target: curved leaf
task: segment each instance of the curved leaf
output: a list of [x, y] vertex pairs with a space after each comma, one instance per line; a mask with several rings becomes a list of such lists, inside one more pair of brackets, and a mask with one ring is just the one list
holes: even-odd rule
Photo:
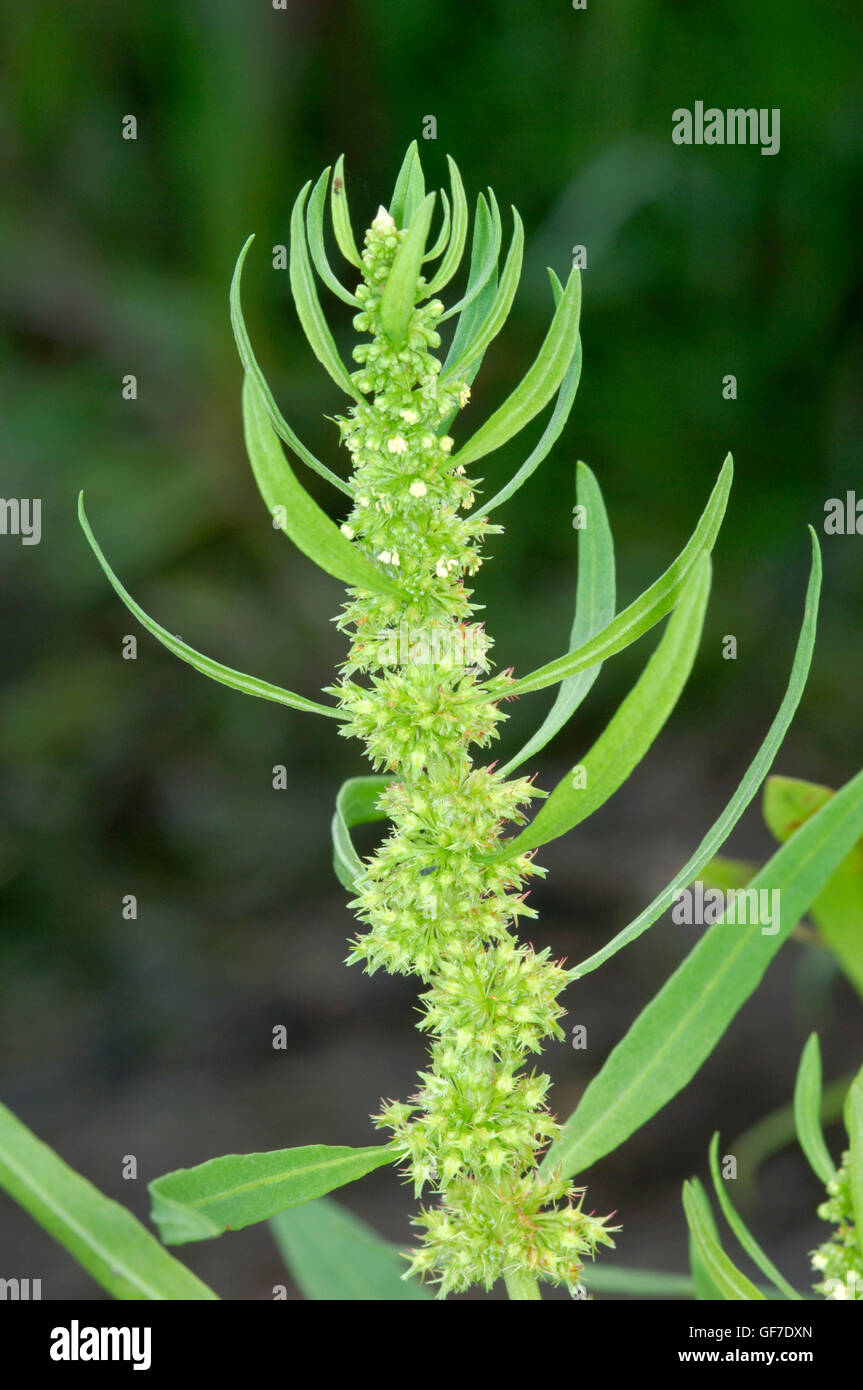
[[381, 775], [370, 775], [348, 779], [342, 786], [337, 796], [335, 813], [332, 821], [333, 863], [336, 876], [345, 888], [353, 893], [358, 875], [363, 872], [363, 865], [353, 845], [349, 830], [354, 826], [385, 819], [385, 813], [378, 809], [378, 803], [381, 793], [394, 781], [392, 777]]
[[425, 183], [416, 139], [409, 144], [398, 175], [388, 210], [398, 227], [403, 228], [409, 226], [416, 211], [425, 198]]
[[683, 1204], [687, 1222], [699, 1255], [711, 1279], [726, 1301], [764, 1301], [764, 1296], [750, 1280], [740, 1272], [725, 1253], [706, 1222], [703, 1210], [696, 1196], [691, 1181], [683, 1184]]
[[336, 161], [330, 193], [330, 209], [334, 232], [338, 246], [344, 258], [358, 269], [362, 269], [362, 261], [356, 244], [350, 219], [345, 182], [344, 154]]
[[523, 255], [524, 237], [523, 226], [517, 210], [513, 206], [514, 232], [495, 295], [485, 316], [478, 324], [474, 332], [454, 361], [445, 367], [440, 377], [442, 385], [451, 379], [456, 379], [477, 360], [482, 358], [490, 344], [501, 330], [509, 314], [520, 279]]
[[332, 707], [326, 706], [216, 662], [194, 649], [151, 619], [126, 590], [112, 570], [94, 536], [85, 513], [82, 492], [79, 496], [79, 521], [89, 543], [110, 584], [129, 610], [150, 633], [175, 655], [215, 681], [244, 693], [307, 712], [320, 714], [333, 718], [341, 718], [340, 712]]
[[284, 455], [270, 422], [265, 402], [254, 379], [247, 374], [243, 388], [243, 410], [246, 445], [253, 471], [264, 501], [278, 527], [295, 542], [298, 548], [326, 572], [352, 586], [399, 596], [400, 589], [353, 544], [341, 532], [299, 483]]
[[552, 792], [530, 825], [493, 857], [500, 860], [518, 855], [558, 838], [591, 815], [621, 786], [649, 749], [676, 704], [693, 665], [702, 630], [710, 586], [710, 558], [703, 552], [685, 583], [678, 606], [661, 641], [638, 681], [580, 764], [565, 776]]
[[450, 203], [445, 190], [440, 190], [440, 196], [443, 204], [442, 223], [438, 237], [433, 245], [427, 252], [423, 258], [423, 264], [439, 258], [448, 243], [451, 229], [451, 214]]
[[825, 1186], [835, 1178], [836, 1170], [825, 1141], [821, 1125], [822, 1075], [819, 1038], [812, 1032], [803, 1050], [796, 1079], [793, 1104], [795, 1125], [800, 1145], [813, 1171]]
[[310, 1201], [396, 1160], [387, 1144], [357, 1149], [344, 1146], [312, 1145], [269, 1152], [221, 1156], [191, 1168], [177, 1169], [147, 1184], [152, 1200], [151, 1216], [165, 1244], [179, 1244], [210, 1238], [266, 1220], [291, 1207]]
[[185, 1266], [162, 1248], [158, 1241], [125, 1207], [110, 1199], [72, 1169], [8, 1109], [0, 1103], [0, 1186], [80, 1264], [102, 1288], [117, 1300], [190, 1301], [216, 1300], [218, 1296]]
[[718, 1158], [719, 1133], [715, 1132], [712, 1138], [709, 1151], [709, 1159], [712, 1182], [723, 1214], [730, 1228], [742, 1247], [753, 1262], [787, 1300], [801, 1301], [801, 1297], [782, 1275], [752, 1235], [732, 1204], [720, 1172]]
[[291, 218], [289, 272], [292, 293], [301, 325], [314, 354], [336, 384], [355, 401], [362, 403], [363, 398], [358, 392], [341, 360], [322, 311], [308, 255], [304, 219], [304, 208], [311, 181], [306, 182], [295, 201]]
[[726, 459], [705, 509], [691, 538], [671, 566], [646, 590], [599, 633], [582, 646], [522, 677], [506, 690], [508, 696], [525, 694], [544, 688], [590, 667], [622, 650], [660, 621], [676, 604], [687, 576], [702, 552], [711, 553], [725, 512], [733, 471], [730, 454]]
[[728, 926], [721, 920], [712, 925], [629, 1029], [590, 1084], [542, 1164], [544, 1172], [560, 1166], [564, 1177], [579, 1172], [617, 1147], [661, 1109], [692, 1078], [758, 984], [777, 952], [835, 867], [863, 831], [863, 775], [862, 771], [787, 842], [754, 878], [750, 889], [780, 892], [781, 924], [767, 935], [759, 924]]
[[353, 488], [333, 472], [305, 447], [286, 422], [279, 409], [253, 352], [243, 316], [241, 301], [241, 278], [245, 259], [254, 237], [250, 235], [239, 254], [232, 279], [230, 294], [231, 322], [241, 362], [246, 372], [254, 378], [263, 397], [272, 424], [277, 433], [299, 458], [321, 476], [347, 495], [353, 496]]
[[557, 390], [571, 360], [578, 331], [581, 296], [579, 272], [575, 268], [570, 275], [562, 299], [556, 309], [540, 351], [519, 385], [499, 408], [452, 458], [455, 465], [467, 465], [499, 448], [539, 413]]
[[447, 160], [450, 172], [452, 213], [452, 227], [450, 239], [436, 274], [428, 285], [425, 292], [427, 298], [432, 298], [439, 293], [450, 280], [458, 268], [463, 252], [467, 234], [469, 219], [467, 201], [459, 170], [453, 159], [447, 154]]
[[418, 282], [436, 194], [430, 193], [420, 205], [401, 244], [396, 253], [381, 298], [380, 308], [381, 324], [393, 348], [397, 351], [403, 345], [419, 291]]
[[849, 1138], [849, 1174], [854, 1220], [859, 1242], [859, 1234], [863, 1228], [863, 1068], [851, 1084], [845, 1108], [847, 1129]]
[[274, 1237], [293, 1279], [308, 1300], [319, 1301], [429, 1301], [429, 1296], [416, 1280], [401, 1277], [408, 1266], [396, 1247], [383, 1240], [371, 1227], [331, 1199], [323, 1197], [278, 1215], [271, 1222]]
[[737, 823], [755, 795], [776, 755], [798, 706], [804, 690], [814, 647], [821, 580], [821, 560], [817, 539], [810, 527], [812, 546], [812, 562], [804, 609], [804, 614], [786, 693], [765, 738], [732, 797], [688, 861], [674, 878], [632, 922], [603, 947], [572, 970], [571, 979], [578, 979], [591, 972], [646, 931], [671, 905], [676, 895], [702, 871]]
[[444, 374], [458, 357], [462, 347], [485, 316], [496, 294], [496, 286], [473, 316], [468, 318], [464, 312], [478, 297], [495, 276], [502, 239], [502, 227], [493, 191], [489, 189], [489, 204], [482, 194], [478, 195], [468, 279], [464, 295], [441, 315], [439, 322], [442, 323], [457, 315], [461, 316], [443, 367]]
[[358, 306], [360, 302], [355, 295], [347, 290], [336, 277], [331, 268], [327, 257], [324, 239], [324, 220], [323, 213], [330, 171], [329, 165], [320, 176], [312, 191], [308, 204], [306, 215], [309, 247], [314, 265], [323, 283], [341, 300], [351, 306]]

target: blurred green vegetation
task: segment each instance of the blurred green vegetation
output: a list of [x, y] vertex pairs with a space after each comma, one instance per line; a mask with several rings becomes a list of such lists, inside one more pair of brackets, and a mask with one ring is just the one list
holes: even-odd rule
[[[343, 151], [357, 233], [387, 198], [404, 149], [434, 114], [438, 140], [420, 143], [429, 185], [444, 182], [446, 152], [458, 159], [471, 200], [487, 184], [526, 221], [526, 276], [508, 327], [490, 350], [463, 427], [483, 420], [530, 362], [551, 311], [545, 264], [566, 272], [574, 244], [585, 244], [582, 385], [562, 444], [499, 518], [507, 526], [478, 585], [500, 661], [524, 670], [562, 650], [572, 607], [575, 537], [570, 526], [574, 459], [585, 457], [601, 480], [616, 535], [623, 603], [657, 575], [687, 538], [728, 449], [738, 468], [698, 672], [650, 768], [676, 757], [677, 790], [711, 817], [779, 703], [796, 635], [808, 563], [807, 522], [817, 526], [825, 553], [823, 617], [812, 681], [780, 770], [838, 785], [862, 764], [861, 538], [823, 536], [824, 500], [863, 484], [861, 366], [861, 12], [839, 1], [708, 5], [628, 0], [575, 12], [568, 3], [288, 0], [287, 10], [220, 0], [137, 0], [124, 6], [5, 2], [6, 72], [0, 106], [3, 495], [43, 498], [41, 545], [0, 537], [2, 809], [4, 1075], [39, 1065], [56, 1043], [43, 1011], [60, 981], [95, 1008], [115, 1057], [135, 1057], [165, 1022], [141, 980], [179, 975], [199, 952], [243, 972], [242, 934], [250, 922], [291, 922], [285, 965], [325, 905], [343, 902], [329, 868], [328, 823], [337, 784], [363, 765], [329, 725], [211, 686], [140, 633], [109, 590], [76, 524], [75, 494], [85, 487], [91, 522], [111, 563], [148, 612], [214, 657], [314, 697], [344, 649], [331, 621], [342, 594], [268, 525], [243, 455], [237, 362], [227, 314], [227, 288], [238, 248], [255, 231], [244, 287], [249, 330], [285, 414], [313, 450], [343, 468], [327, 419], [342, 402], [308, 350], [269, 248], [285, 242], [296, 189]], [[771, 159], [754, 148], [680, 148], [671, 143], [671, 111], [701, 99], [708, 105], [780, 108], [782, 151]], [[552, 758], [575, 757], [611, 710], [647, 654], [639, 647], [612, 662]], [[521, 460], [537, 432], [486, 464], [492, 490]], [[543, 716], [543, 697], [514, 706], [512, 742]], [[137, 893], [146, 930], [136, 937], [119, 915], [122, 894]], [[352, 338], [349, 310], [327, 297], [327, 311], [346, 355]], [[311, 474], [305, 484], [336, 516], [339, 501]], [[720, 660], [722, 635], [738, 636], [738, 662]], [[137, 632], [138, 661], [121, 660], [123, 634]], [[289, 791], [272, 791], [271, 768], [288, 766]], [[738, 400], [721, 399], [724, 374], [738, 376]], [[627, 881], [626, 841], [608, 882]], [[137, 116], [138, 140], [120, 138], [125, 114]], [[125, 374], [137, 376], [138, 400], [121, 399]]]

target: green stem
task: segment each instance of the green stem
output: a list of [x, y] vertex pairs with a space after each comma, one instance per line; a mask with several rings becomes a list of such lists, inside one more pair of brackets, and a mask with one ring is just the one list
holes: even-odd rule
[[534, 1276], [523, 1272], [514, 1272], [505, 1274], [505, 1282], [509, 1300], [532, 1301], [541, 1301], [541, 1295], [538, 1282]]

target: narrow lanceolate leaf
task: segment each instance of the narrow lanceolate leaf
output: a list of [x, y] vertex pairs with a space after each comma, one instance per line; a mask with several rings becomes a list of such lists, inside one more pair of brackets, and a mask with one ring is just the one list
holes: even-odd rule
[[836, 1169], [824, 1139], [821, 1122], [822, 1086], [822, 1073], [819, 1040], [814, 1032], [808, 1039], [803, 1051], [796, 1079], [794, 1097], [794, 1118], [799, 1143], [813, 1171], [825, 1186], [836, 1177]]
[[473, 315], [465, 315], [465, 310], [474, 303], [496, 274], [502, 236], [501, 220], [493, 191], [489, 188], [489, 203], [481, 193], [477, 199], [470, 269], [465, 294], [441, 315], [439, 322], [443, 323], [452, 317], [461, 316], [443, 367], [444, 374], [460, 354], [462, 348], [485, 317], [496, 294], [496, 283], [484, 302], [482, 309], [477, 308]]
[[349, 830], [354, 826], [384, 819], [386, 814], [378, 809], [378, 802], [382, 793], [393, 779], [382, 775], [370, 775], [350, 779], [343, 783], [337, 796], [336, 809], [332, 822], [333, 864], [336, 875], [344, 887], [353, 893], [357, 877], [363, 870], [362, 862], [354, 847]]
[[416, 1281], [401, 1278], [408, 1265], [396, 1247], [383, 1240], [372, 1228], [334, 1201], [325, 1197], [281, 1213], [271, 1221], [274, 1237], [292, 1278], [307, 1299], [317, 1301], [427, 1301], [429, 1296]]
[[394, 1161], [392, 1152], [384, 1145], [356, 1149], [344, 1146], [313, 1145], [264, 1153], [225, 1155], [192, 1168], [174, 1170], [147, 1185], [152, 1199], [152, 1217], [165, 1244], [179, 1244], [213, 1237], [260, 1222], [356, 1180], [379, 1167]]
[[714, 923], [636, 1020], [595, 1077], [542, 1164], [546, 1172], [560, 1164], [565, 1177], [581, 1171], [618, 1146], [648, 1120], [688, 1083], [718, 1042], [740, 1008], [757, 987], [774, 956], [833, 871], [863, 831], [863, 771], [796, 833], [754, 878], [749, 890], [766, 891], [772, 925]]
[[362, 268], [362, 262], [355, 240], [350, 219], [345, 182], [344, 156], [340, 155], [335, 166], [330, 197], [330, 207], [334, 233], [339, 249], [346, 260], [358, 268]]
[[342, 301], [352, 306], [358, 306], [359, 302], [355, 295], [347, 290], [337, 278], [331, 268], [327, 257], [324, 236], [324, 218], [323, 214], [330, 172], [329, 165], [323, 172], [315, 185], [309, 200], [307, 210], [307, 226], [309, 247], [314, 265], [323, 283]]
[[[838, 960], [845, 974], [858, 991], [863, 993], [863, 842], [854, 847], [846, 860], [839, 867], [810, 909], [810, 915], [817, 926], [823, 940]], [[781, 844], [807, 819], [834, 794], [830, 788], [797, 779], [773, 777], [766, 783], [763, 802], [764, 819], [772, 832]]]
[[494, 298], [484, 319], [479, 322], [471, 338], [466, 342], [459, 355], [441, 374], [441, 382], [455, 379], [475, 361], [482, 358], [490, 344], [501, 330], [509, 314], [520, 279], [523, 256], [524, 234], [522, 222], [516, 209], [512, 208], [514, 223], [513, 236]]
[[587, 818], [619, 788], [647, 752], [677, 702], [691, 670], [700, 639], [710, 587], [710, 558], [703, 553], [690, 574], [667, 630], [634, 687], [581, 763], [572, 769], [556, 787], [530, 825], [494, 857], [505, 858], [522, 854], [559, 837]]
[[863, 1070], [862, 1068], [851, 1085], [845, 1107], [846, 1121], [849, 1139], [849, 1168], [853, 1212], [859, 1247], [860, 1233], [863, 1229]]
[[337, 385], [356, 401], [361, 402], [362, 398], [352, 381], [339, 355], [321, 307], [309, 259], [304, 221], [304, 208], [311, 181], [307, 181], [294, 203], [291, 217], [289, 269], [291, 288], [300, 322], [314, 354]]
[[[609, 623], [614, 615], [615, 599], [615, 566], [613, 542], [603, 498], [595, 476], [585, 463], [579, 462], [576, 467], [576, 487], [577, 505], [584, 508], [585, 526], [579, 531], [578, 552], [578, 571], [575, 614], [570, 637], [570, 650], [576, 650]], [[500, 775], [507, 776], [545, 746], [564, 725], [581, 703], [599, 674], [600, 663], [562, 682], [553, 705], [539, 729], [501, 770]]]
[[683, 1203], [687, 1222], [699, 1255], [711, 1279], [727, 1301], [764, 1301], [764, 1296], [750, 1280], [739, 1271], [724, 1251], [709, 1228], [700, 1205], [693, 1191], [693, 1184], [687, 1181], [683, 1186]]
[[402, 347], [419, 293], [418, 282], [434, 205], [435, 193], [430, 193], [419, 206], [412, 220], [408, 231], [395, 256], [381, 299], [380, 311], [382, 324], [392, 347], [397, 350]]
[[437, 259], [442, 254], [449, 240], [451, 225], [451, 213], [449, 200], [445, 190], [440, 190], [440, 195], [443, 206], [442, 223], [438, 237], [432, 246], [426, 253], [423, 259], [424, 263]]
[[821, 561], [816, 537], [812, 531], [813, 557], [801, 629], [786, 693], [768, 733], [731, 799], [707, 833], [694, 853], [676, 876], [633, 921], [602, 948], [577, 966], [572, 972], [571, 978], [578, 979], [591, 972], [646, 931], [670, 906], [680, 891], [700, 874], [726, 839], [755, 795], [776, 755], [798, 706], [804, 690], [813, 652], [821, 581]]
[[450, 238], [437, 272], [428, 285], [426, 291], [426, 297], [431, 298], [438, 294], [450, 280], [458, 268], [463, 252], [467, 234], [469, 218], [467, 201], [459, 170], [453, 159], [448, 154], [447, 159], [450, 171], [452, 214], [452, 226]]
[[82, 492], [79, 497], [79, 520], [88, 542], [111, 585], [128, 609], [148, 631], [175, 655], [215, 681], [244, 693], [304, 711], [340, 719], [339, 711], [216, 662], [194, 649], [150, 618], [124, 587], [111, 568], [92, 532], [85, 512]]
[[721, 1210], [731, 1230], [751, 1260], [772, 1283], [783, 1297], [789, 1300], [801, 1301], [801, 1297], [782, 1275], [766, 1254], [735, 1209], [728, 1193], [727, 1185], [720, 1173], [718, 1149], [719, 1137], [718, 1131], [712, 1138], [709, 1153], [711, 1176]]
[[5, 1107], [0, 1105], [0, 1186], [82, 1266], [101, 1287], [117, 1300], [190, 1301], [216, 1300], [218, 1296], [166, 1250], [126, 1208], [108, 1198], [76, 1172]]
[[397, 177], [388, 212], [400, 229], [409, 226], [413, 216], [425, 197], [425, 183], [416, 140], [409, 145]]
[[[723, 1294], [713, 1279], [703, 1259], [690, 1225], [688, 1245], [691, 1271], [698, 1301], [723, 1301]], [[717, 1245], [721, 1244], [719, 1234], [708, 1197], [700, 1181], [695, 1177], [691, 1182], [691, 1193], [701, 1215], [704, 1226]]]
[[677, 603], [685, 580], [701, 553], [711, 553], [726, 508], [733, 470], [730, 454], [726, 459], [704, 511], [692, 536], [675, 561], [656, 581], [594, 637], [574, 651], [552, 661], [516, 681], [507, 691], [507, 695], [519, 695], [542, 689], [587, 669], [624, 649], [660, 621]]
[[317, 473], [347, 495], [352, 496], [352, 487], [316, 458], [299, 439], [283, 417], [254, 354], [244, 320], [241, 302], [241, 278], [245, 259], [254, 238], [254, 234], [247, 239], [239, 254], [233, 275], [230, 292], [230, 306], [232, 326], [240, 358], [246, 373], [254, 378], [264, 399], [271, 422], [277, 433], [298, 457]]
[[[576, 339], [573, 355], [565, 373], [557, 394], [552, 414], [538, 442], [525, 461], [509, 481], [486, 503], [475, 510], [470, 519], [486, 516], [508, 499], [523, 485], [545, 459], [562, 432], [570, 413], [580, 381], [582, 366], [582, 345], [580, 335]], [[556, 295], [562, 288], [554, 275], [553, 280]]]
[[557, 390], [571, 360], [578, 333], [581, 296], [579, 272], [574, 268], [537, 357], [519, 385], [503, 404], [453, 457], [454, 465], [467, 465], [499, 448], [517, 433], [539, 413]]
[[243, 388], [243, 413], [247, 450], [260, 492], [275, 524], [288, 535], [302, 552], [328, 573], [350, 585], [376, 592], [399, 595], [399, 588], [354, 545], [340, 531], [299, 483], [286, 459], [270, 422], [265, 403], [255, 380], [247, 374]]

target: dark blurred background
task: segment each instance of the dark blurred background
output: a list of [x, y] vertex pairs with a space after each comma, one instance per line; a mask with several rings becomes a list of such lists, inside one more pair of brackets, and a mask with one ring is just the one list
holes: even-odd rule
[[[42, 498], [42, 543], [1, 536], [2, 602], [1, 1097], [82, 1173], [145, 1216], [147, 1179], [217, 1154], [317, 1142], [366, 1144], [380, 1096], [407, 1096], [424, 1047], [413, 1030], [416, 984], [343, 967], [351, 921], [330, 864], [329, 822], [338, 785], [365, 765], [329, 722], [242, 698], [181, 665], [136, 626], [108, 588], [75, 520], [79, 487], [108, 558], [149, 613], [211, 656], [315, 697], [345, 649], [332, 623], [343, 593], [270, 527], [245, 462], [227, 288], [238, 248], [255, 231], [244, 288], [250, 332], [283, 410], [309, 446], [343, 469], [329, 415], [344, 405], [307, 348], [270, 248], [285, 241], [296, 190], [344, 151], [357, 235], [388, 195], [406, 144], [418, 137], [429, 185], [443, 183], [447, 151], [458, 160], [471, 201], [487, 183], [526, 221], [526, 273], [508, 327], [489, 351], [465, 424], [471, 429], [498, 404], [536, 353], [551, 307], [544, 265], [567, 272], [573, 244], [585, 244], [582, 383], [567, 433], [542, 468], [496, 518], [507, 525], [478, 584], [499, 661], [523, 672], [565, 649], [573, 599], [576, 539], [570, 525], [574, 460], [586, 458], [601, 480], [615, 533], [623, 604], [662, 570], [689, 535], [727, 450], [735, 453], [736, 484], [716, 555], [714, 591], [697, 669], [670, 724], [630, 783], [587, 825], [541, 854], [551, 876], [534, 891], [533, 940], [578, 961], [622, 927], [686, 859], [741, 775], [782, 697], [800, 618], [813, 522], [824, 545], [825, 581], [819, 641], [809, 688], [776, 770], [837, 786], [862, 765], [861, 538], [823, 535], [824, 501], [861, 488], [861, 12], [837, 0], [730, 0], [722, 6], [631, 0], [574, 11], [567, 0], [388, 2], [137, 0], [121, 5], [5, 1], [0, 230], [4, 496]], [[697, 1080], [629, 1144], [590, 1172], [590, 1208], [620, 1212], [618, 1261], [681, 1270], [687, 1254], [679, 1184], [703, 1168], [712, 1129], [730, 1139], [790, 1097], [802, 1041], [819, 1028], [828, 1080], [860, 1064], [860, 1001], [819, 955], [790, 942]], [[556, 1112], [564, 1119], [605, 1055], [696, 938], [666, 920], [570, 993], [568, 1023], [588, 1026], [589, 1049], [549, 1048]], [[826, 1230], [813, 1215], [820, 1189], [791, 1149], [769, 1162], [746, 1215], [791, 1279], [807, 1282], [807, 1253]], [[41, 1277], [46, 1299], [103, 1296], [26, 1216], [0, 1199], [0, 1275]], [[268, 1298], [283, 1273], [264, 1227], [188, 1248], [188, 1261], [227, 1298]], [[671, 111], [695, 103], [781, 109], [781, 151], [672, 144]], [[545, 789], [584, 751], [643, 666], [652, 638], [610, 662], [582, 711], [537, 762]], [[392, 1172], [379, 1172], [340, 1196], [392, 1240], [407, 1241], [413, 1201]], [[542, 718], [553, 691], [513, 705], [501, 747], [512, 751]], [[754, 805], [727, 848], [757, 859], [771, 850]], [[524, 458], [540, 425], [482, 467], [492, 491]], [[349, 310], [326, 296], [326, 309], [346, 356], [352, 339]], [[304, 483], [337, 517], [339, 499], [308, 473]], [[138, 1182], [121, 1180], [122, 1156], [138, 1157]], [[720, 659], [726, 633], [738, 637], [738, 661]], [[122, 639], [137, 633], [138, 660], [121, 659]], [[273, 765], [287, 765], [288, 790], [272, 790]], [[722, 400], [724, 374], [737, 375], [738, 400]], [[122, 399], [122, 377], [137, 376], [138, 400]], [[437, 141], [420, 139], [425, 115], [437, 117]], [[120, 137], [125, 115], [137, 116], [137, 141]], [[137, 921], [122, 919], [125, 894], [137, 896]], [[287, 1027], [287, 1050], [270, 1045], [275, 1025]]]

